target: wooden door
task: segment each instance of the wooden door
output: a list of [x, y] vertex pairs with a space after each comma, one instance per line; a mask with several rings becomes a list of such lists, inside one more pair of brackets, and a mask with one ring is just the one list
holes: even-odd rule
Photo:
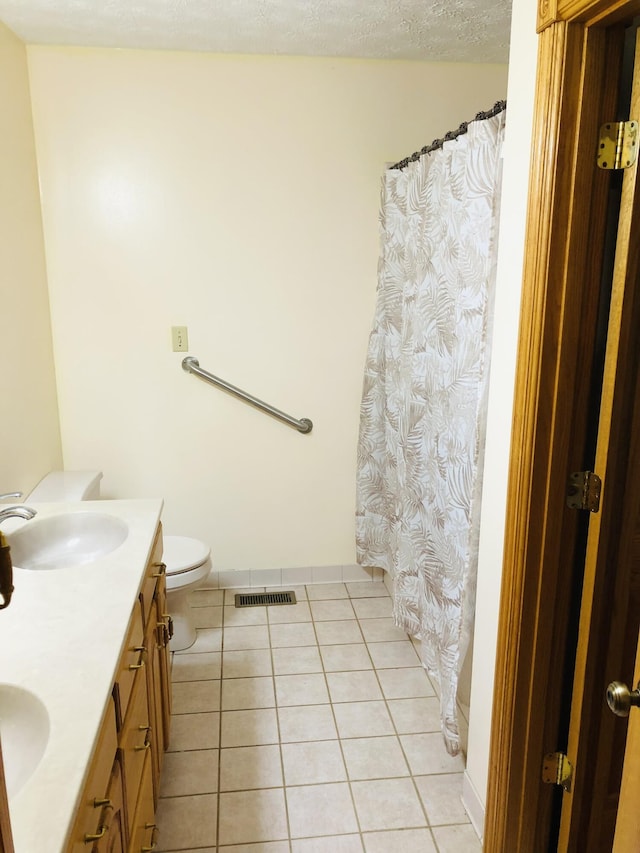
[[[640, 818], [638, 812], [638, 803], [640, 803], [640, 762], [638, 758], [640, 754], [640, 711], [632, 709], [627, 735], [622, 782], [617, 812], [614, 844], [612, 853], [636, 853], [640, 848]], [[633, 684], [637, 686], [640, 681], [640, 635], [639, 633]]]
[[[571, 788], [563, 797], [558, 852], [600, 853], [612, 848], [627, 722], [612, 715], [604, 703], [607, 683], [614, 680], [632, 680], [637, 635], [640, 627], [640, 602], [637, 596], [634, 550], [638, 537], [640, 514], [640, 366], [638, 334], [640, 327], [640, 199], [637, 184], [638, 164], [624, 170], [611, 293], [606, 350], [598, 424], [595, 470], [602, 478], [601, 509], [590, 516], [580, 604], [579, 628], [572, 689], [570, 723], [566, 753], [575, 770]], [[640, 118], [640, 34], [630, 31], [635, 37], [635, 61], [630, 116]]]
[[[640, 246], [635, 164], [625, 175], [594, 469], [604, 480], [600, 512], [589, 517], [587, 534], [582, 515], [565, 507], [568, 474], [585, 469], [588, 413], [591, 406], [590, 357], [596, 338], [596, 314], [603, 264], [607, 198], [612, 175], [596, 168], [598, 128], [605, 121], [630, 117], [616, 115], [625, 28], [640, 11], [638, 0], [541, 0], [539, 8], [539, 58], [519, 349], [513, 422], [509, 489], [484, 848], [487, 853], [539, 853], [552, 850], [606, 853], [612, 845], [602, 841], [612, 830], [617, 802], [615, 754], [627, 731], [605, 721], [604, 696], [608, 680], [633, 678], [620, 672], [622, 634], [637, 631], [640, 606], [629, 606], [635, 581], [625, 556], [639, 519], [633, 510], [640, 473], [632, 471], [640, 456], [632, 447], [638, 364], [640, 317], [637, 287]], [[541, 781], [544, 754], [565, 750], [575, 767], [571, 794]], [[608, 803], [607, 809], [591, 808], [595, 798]], [[570, 726], [563, 718], [571, 706]], [[575, 600], [580, 602], [574, 629]], [[560, 828], [556, 822], [561, 802]], [[604, 810], [609, 820], [598, 820]]]

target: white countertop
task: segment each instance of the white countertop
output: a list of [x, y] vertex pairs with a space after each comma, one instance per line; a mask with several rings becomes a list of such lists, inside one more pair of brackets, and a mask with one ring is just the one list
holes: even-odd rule
[[[120, 517], [130, 528], [123, 545], [89, 565], [48, 571], [31, 571], [14, 568], [14, 592], [10, 607], [0, 612], [0, 682], [16, 684], [37, 694], [49, 711], [50, 733], [46, 751], [34, 774], [9, 802], [16, 853], [62, 853], [102, 716], [111, 692], [130, 617], [150, 553], [162, 507], [162, 500], [98, 501], [77, 503], [28, 504], [38, 511], [35, 521], [61, 512], [94, 510]], [[1, 528], [9, 534], [14, 525], [6, 521]]]

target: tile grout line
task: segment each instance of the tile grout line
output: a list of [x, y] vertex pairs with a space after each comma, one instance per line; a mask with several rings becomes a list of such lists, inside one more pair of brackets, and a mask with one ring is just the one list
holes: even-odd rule
[[[426, 828], [433, 843], [435, 853], [439, 853], [439, 848], [431, 824], [427, 809], [420, 795], [411, 766], [399, 733], [397, 725], [388, 703], [389, 700], [383, 688], [378, 675], [378, 668], [374, 667], [375, 673], [389, 718], [393, 727], [399, 745], [408, 768], [415, 793], [426, 820]], [[422, 666], [422, 661], [416, 649], [416, 653], [420, 665]], [[432, 687], [431, 680], [425, 670], [425, 673]], [[358, 623], [360, 623], [360, 617], [358, 617]], [[413, 642], [411, 646], [415, 649]]]
[[280, 720], [279, 709], [275, 676], [275, 669], [271, 631], [271, 623], [269, 617], [269, 610], [267, 606], [266, 610], [267, 628], [267, 632], [269, 643], [269, 655], [271, 663], [271, 674], [274, 698], [276, 725], [278, 740], [278, 752], [279, 754], [283, 796], [288, 839], [287, 837], [288, 846], [290, 853], [292, 849], [291, 834], [291, 826], [287, 793], [284, 762], [282, 747], [282, 735], [280, 725]]
[[222, 748], [223, 692], [224, 673], [225, 633], [224, 625], [225, 621], [224, 607], [226, 594], [223, 592], [222, 603], [222, 610], [220, 646], [220, 681], [218, 733], [218, 789], [216, 807], [217, 807], [215, 841], [215, 850], [219, 850], [220, 844], [221, 808], [222, 778]]
[[[315, 626], [315, 621], [312, 609], [310, 605], [310, 612], [316, 638], [322, 671], [329, 701], [329, 704], [344, 768], [353, 811], [355, 818], [359, 837], [363, 850], [365, 849], [365, 840], [363, 834], [362, 826], [355, 799], [341, 737], [335, 712], [334, 703], [329, 685], [325, 663], [317, 633]], [[363, 639], [361, 628], [358, 623], [358, 629]], [[350, 602], [350, 597], [346, 599]]]
[[[433, 842], [435, 853], [440, 853], [440, 848], [437, 842], [430, 819], [428, 811], [418, 790], [414, 775], [404, 745], [398, 732], [395, 720], [388, 705], [388, 699], [380, 683], [381, 691], [383, 695], [386, 707], [397, 737], [399, 744], [408, 767], [415, 792], [425, 817], [427, 823], [426, 827]], [[429, 675], [425, 668], [419, 652], [412, 640], [411, 635], [406, 634], [415, 651], [420, 666], [423, 670], [435, 695], [439, 698]], [[376, 678], [378, 678], [378, 673], [376, 667]], [[435, 774], [425, 774], [428, 775], [437, 775]]]
[[[373, 669], [388, 716], [394, 731], [396, 740], [401, 751], [406, 764], [416, 797], [424, 815], [426, 823], [426, 828], [433, 843], [436, 853], [440, 852], [432, 829], [428, 813], [419, 791], [417, 787], [413, 771], [400, 736], [397, 725], [390, 708], [388, 704], [388, 699], [381, 682], [378, 673], [378, 667], [374, 664]], [[356, 611], [356, 616], [361, 633], [364, 639], [364, 632], [362, 629], [361, 618]], [[367, 641], [365, 640], [368, 652], [373, 664], [373, 659], [370, 654]], [[417, 654], [419, 663], [422, 664], [419, 655]]]
[[[374, 666], [374, 672], [384, 703], [386, 710], [394, 730], [396, 739], [400, 748], [409, 772], [414, 791], [425, 818], [426, 823], [426, 827], [433, 842], [437, 853], [439, 853], [432, 830], [428, 813], [416, 784], [414, 774], [399, 733], [397, 725], [390, 708], [388, 704], [388, 698], [384, 690], [378, 674], [378, 669]], [[358, 616], [358, 624], [360, 620]], [[362, 631], [361, 625], [360, 630]]]
[[[400, 738], [398, 727], [389, 706], [390, 701], [383, 690], [378, 671], [371, 653], [370, 645], [378, 642], [382, 643], [395, 642], [391, 640], [376, 640], [366, 641], [361, 620], [380, 618], [375, 616], [359, 616], [353, 605], [353, 600], [361, 600], [381, 598], [386, 596], [352, 596], [347, 586], [347, 598], [338, 599], [316, 599], [320, 602], [339, 601], [348, 600], [351, 604], [354, 614], [348, 621], [356, 621], [360, 637], [355, 644], [362, 643], [366, 649], [367, 657], [372, 666], [367, 670], [336, 670], [328, 671], [322, 651], [323, 647], [318, 638], [317, 627], [318, 621], [325, 623], [337, 620], [335, 619], [323, 619], [317, 620], [314, 616], [311, 604], [317, 600], [308, 598], [308, 590], [305, 584], [305, 602], [309, 610], [309, 622], [312, 626], [315, 639], [315, 645], [309, 647], [317, 649], [324, 682], [340, 752], [345, 771], [346, 781], [349, 786], [353, 811], [358, 828], [357, 833], [364, 845], [364, 836], [353, 793], [352, 783], [359, 780], [351, 780], [345, 756], [343, 741], [350, 739], [341, 737], [337, 723], [335, 704], [342, 704], [334, 702], [329, 687], [328, 675], [332, 672], [373, 671], [387, 715], [391, 724], [395, 740], [399, 746], [408, 770], [418, 802], [427, 822], [426, 826], [433, 841], [436, 852], [439, 848], [435, 838], [426, 807], [417, 789], [415, 778], [408, 760], [405, 748]], [[268, 608], [266, 608], [266, 623], [258, 623], [266, 625], [271, 669], [270, 677], [273, 688], [281, 774], [288, 833], [288, 847], [291, 852], [293, 844], [286, 791], [287, 787], [286, 782], [283, 751], [282, 734], [280, 723], [279, 705], [277, 698], [273, 639], [271, 630], [273, 625], [297, 624], [302, 625], [306, 620], [299, 622], [292, 621], [278, 622], [271, 622]], [[220, 819], [220, 801], [222, 774], [222, 709], [223, 705], [222, 694], [225, 677], [224, 672], [224, 660], [225, 652], [238, 651], [249, 651], [249, 649], [225, 649], [225, 627], [257, 627], [257, 625], [250, 625], [226, 626], [225, 610], [226, 590], [223, 594], [220, 654], [220, 689], [218, 711], [219, 715], [218, 728], [218, 797], [217, 801], [218, 815], [216, 834], [217, 847], [219, 845]], [[439, 824], [437, 826], [466, 826], [468, 822], [459, 822]], [[447, 770], [441, 770], [436, 772], [424, 774], [428, 776], [447, 775]], [[187, 679], [193, 681], [215, 681], [215, 679], [203, 678]], [[350, 700], [345, 704], [355, 704], [359, 701], [365, 702], [371, 700]], [[301, 786], [325, 784], [330, 783], [308, 782]], [[392, 670], [401, 670], [407, 667], [382, 667]], [[325, 644], [329, 646], [334, 645], [355, 645], [351, 643]], [[234, 678], [246, 678], [259, 676], [238, 675]], [[239, 790], [261, 790], [261, 788], [243, 788]], [[384, 776], [381, 781], [387, 778], [408, 778], [402, 777]], [[340, 832], [335, 835], [349, 835], [353, 833]], [[276, 791], [281, 786], [267, 786]], [[375, 832], [391, 831], [386, 829], [368, 831]], [[425, 673], [433, 690], [433, 685], [429, 676]], [[173, 672], [174, 653], [172, 653], [172, 676]], [[398, 698], [421, 698], [419, 697], [394, 697]], [[345, 621], [343, 617], [336, 621]], [[301, 648], [295, 645], [290, 648]], [[309, 673], [296, 673], [302, 675]], [[323, 704], [317, 702], [313, 705]], [[246, 842], [250, 843], [262, 843], [260, 842]], [[186, 713], [198, 713], [194, 711]], [[177, 750], [180, 752], [189, 750]], [[419, 657], [416, 653], [420, 665]]]

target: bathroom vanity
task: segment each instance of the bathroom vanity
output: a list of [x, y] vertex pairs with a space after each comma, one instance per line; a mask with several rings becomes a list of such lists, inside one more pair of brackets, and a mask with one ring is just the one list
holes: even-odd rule
[[[166, 612], [164, 566], [162, 562], [161, 501], [104, 501], [73, 504], [33, 504], [39, 515], [26, 526], [62, 513], [98, 513], [118, 519], [128, 527], [125, 540], [111, 551], [79, 566], [14, 570], [14, 595], [10, 607], [0, 613], [0, 703], [9, 691], [28, 698], [16, 726], [34, 729], [25, 733], [29, 743], [40, 744], [40, 755], [12, 754], [12, 739], [21, 732], [3, 734], [3, 749], [9, 789], [9, 805], [15, 853], [86, 853], [90, 851], [152, 851], [156, 840], [155, 815], [163, 753], [168, 743], [170, 718], [169, 619]], [[30, 713], [30, 703], [40, 711]]]

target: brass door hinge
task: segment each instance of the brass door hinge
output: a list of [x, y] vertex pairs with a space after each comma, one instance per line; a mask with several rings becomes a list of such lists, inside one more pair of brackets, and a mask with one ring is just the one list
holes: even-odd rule
[[573, 774], [573, 768], [566, 755], [560, 752], [554, 752], [544, 756], [542, 771], [542, 781], [547, 784], [553, 784], [560, 785], [566, 792], [570, 792]]
[[600, 477], [594, 473], [589, 471], [571, 473], [569, 479], [566, 502], [569, 508], [574, 509], [587, 510], [591, 512], [598, 512], [600, 505], [601, 486], [602, 486]]
[[628, 168], [634, 164], [637, 156], [638, 138], [638, 121], [628, 121], [626, 122], [609, 122], [601, 126], [599, 140], [597, 160], [598, 167], [605, 170], [611, 170]]

